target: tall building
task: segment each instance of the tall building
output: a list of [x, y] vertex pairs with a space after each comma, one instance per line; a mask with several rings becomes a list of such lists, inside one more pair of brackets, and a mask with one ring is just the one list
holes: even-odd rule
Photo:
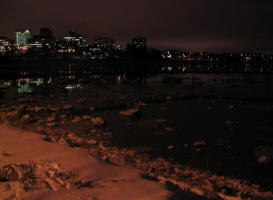
[[47, 28], [41, 28], [40, 30], [40, 34], [39, 36], [41, 41], [43, 45], [43, 47], [54, 48], [56, 45], [56, 41], [51, 29]]
[[40, 36], [34, 35], [28, 40], [28, 45], [26, 45], [30, 48], [34, 47], [41, 48], [43, 47], [43, 44], [41, 39]]
[[24, 31], [26, 32], [16, 32], [16, 45], [19, 46], [26, 46], [28, 44], [28, 40], [31, 38], [31, 34], [29, 30]]
[[72, 47], [86, 47], [87, 45], [87, 39], [81, 35], [80, 36], [77, 32], [73, 31], [72, 32], [68, 32], [68, 36], [65, 36], [63, 39], [65, 42], [67, 46]]
[[134, 37], [132, 40], [132, 46], [136, 48], [147, 48], [146, 38], [144, 37]]
[[53, 34], [51, 29], [47, 28], [40, 28], [40, 34], [41, 38], [51, 40], [55, 39], [54, 38]]
[[106, 37], [100, 37], [95, 39], [94, 40], [94, 46], [95, 46], [100, 49], [103, 50], [109, 50], [107, 51], [113, 50], [115, 46], [115, 42], [114, 39]]
[[14, 43], [14, 41], [11, 41], [13, 40], [6, 38], [8, 37], [0, 37], [0, 46], [7, 47], [8, 48], [13, 47]]
[[32, 37], [28, 39], [28, 45], [26, 45], [30, 48], [35, 47], [40, 48], [44, 47], [44, 51], [46, 47], [48, 49], [54, 50], [56, 46], [56, 41], [53, 35], [51, 30], [48, 28], [41, 28], [40, 30], [40, 34], [38, 35], [32, 35]]

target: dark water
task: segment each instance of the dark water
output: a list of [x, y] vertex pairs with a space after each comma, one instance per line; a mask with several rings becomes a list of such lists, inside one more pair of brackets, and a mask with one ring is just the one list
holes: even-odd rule
[[[186, 66], [168, 65], [160, 66], [160, 71], [156, 73], [142, 73], [138, 71], [114, 70], [102, 65], [92, 66], [80, 64], [52, 64], [43, 66], [20, 67], [7, 70], [1, 69], [0, 80], [0, 91], [6, 92], [6, 101], [16, 104], [17, 97], [38, 95], [41, 102], [37, 101], [36, 106], [60, 104], [58, 99], [61, 95], [69, 104], [79, 98], [87, 98], [86, 106], [78, 111], [88, 109], [92, 106], [98, 108], [95, 114], [105, 119], [108, 127], [112, 129], [113, 135], [112, 142], [118, 146], [149, 146], [154, 150], [149, 153], [153, 156], [171, 158], [178, 162], [206, 170], [210, 170], [214, 173], [245, 178], [261, 184], [272, 189], [272, 162], [266, 165], [257, 163], [254, 153], [259, 146], [272, 147], [273, 113], [273, 74], [265, 73], [265, 67], [244, 65], [237, 73], [235, 69], [229, 66], [226, 73], [218, 73], [214, 66], [209, 69], [203, 66]], [[140, 120], [121, 119], [119, 113], [121, 104], [126, 106], [121, 109], [129, 107], [139, 100], [146, 102], [149, 106], [142, 108], [143, 114]], [[202, 140], [207, 143], [207, 147], [201, 147], [199, 152], [193, 146], [193, 142]], [[167, 119], [167, 123], [158, 125], [156, 119]], [[165, 132], [166, 127], [175, 128], [174, 132]], [[226, 124], [226, 121], [233, 121], [232, 127]], [[167, 150], [170, 145], [174, 145], [174, 150]], [[120, 96], [127, 96], [121, 103]], [[173, 99], [170, 101], [166, 100], [169, 95]], [[236, 107], [230, 110], [229, 105]], [[225, 65], [218, 68], [225, 68]]]
[[[53, 89], [62, 89], [68, 91], [79, 90], [87, 87], [91, 84], [118, 84], [132, 82], [136, 82], [139, 87], [145, 86], [146, 83], [155, 82], [162, 83], [166, 77], [170, 76], [175, 78], [166, 80], [166, 82], [173, 83], [179, 83], [183, 79], [184, 84], [192, 85], [194, 89], [198, 89], [198, 85], [212, 81], [216, 82], [220, 84], [220, 81], [233, 84], [234, 88], [236, 87], [236, 83], [242, 81], [251, 87], [256, 84], [260, 84], [260, 87], [265, 90], [263, 96], [270, 95], [270, 84], [272, 84], [272, 74], [267, 72], [272, 70], [272, 65], [268, 64], [246, 64], [230, 66], [223, 64], [206, 64], [202, 65], [196, 64], [186, 64], [182, 65], [174, 64], [162, 64], [157, 66], [157, 71], [153, 73], [147, 73], [139, 71], [136, 67], [125, 66], [117, 67], [116, 65], [110, 66], [102, 63], [95, 65], [96, 64], [66, 63], [38, 63], [33, 64], [18, 64], [0, 69], [0, 89], [11, 88], [18, 88], [18, 93], [28, 93], [41, 92], [42, 90]], [[141, 64], [136, 64], [136, 66], [141, 68]]]

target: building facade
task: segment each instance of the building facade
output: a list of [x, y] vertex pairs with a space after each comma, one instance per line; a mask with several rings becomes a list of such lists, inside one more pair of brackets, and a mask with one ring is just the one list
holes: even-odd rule
[[147, 41], [145, 37], [135, 37], [133, 38], [132, 39], [132, 46], [136, 48], [147, 48]]
[[115, 46], [115, 42], [114, 39], [106, 37], [100, 37], [95, 39], [94, 40], [94, 44], [93, 42], [94, 46], [95, 46], [100, 49], [102, 50], [106, 50], [109, 51], [113, 50]]
[[29, 30], [24, 31], [26, 32], [16, 32], [16, 45], [19, 46], [26, 46], [28, 44], [28, 40], [31, 38], [31, 34]]
[[66, 44], [67, 46], [77, 48], [86, 47], [87, 45], [87, 38], [82, 36], [83, 35], [81, 35], [74, 31], [70, 32], [68, 32], [68, 36], [65, 36], [63, 39], [63, 40]]

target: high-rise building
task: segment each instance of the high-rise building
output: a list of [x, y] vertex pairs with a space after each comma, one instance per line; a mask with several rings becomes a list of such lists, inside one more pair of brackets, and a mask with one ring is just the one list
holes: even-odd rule
[[29, 30], [24, 31], [26, 32], [16, 32], [16, 45], [19, 46], [26, 46], [28, 44], [28, 40], [31, 38], [31, 34]]
[[77, 32], [73, 31], [72, 32], [68, 32], [68, 36], [65, 36], [63, 39], [68, 46], [71, 47], [86, 47], [87, 45], [87, 39], [81, 35], [80, 36]]
[[106, 37], [100, 37], [95, 39], [94, 40], [94, 46], [102, 50], [109, 50], [107, 51], [113, 50], [115, 46], [115, 42], [114, 39]]
[[47, 28], [41, 28], [40, 30], [40, 34], [39, 36], [42, 43], [43, 47], [54, 48], [56, 46], [56, 42], [55, 37], [54, 37], [51, 29]]
[[132, 40], [132, 46], [136, 48], [147, 48], [146, 38], [144, 37], [134, 37]]
[[13, 40], [6, 38], [8, 37], [0, 37], [0, 46], [6, 47], [10, 48], [8, 47], [13, 47], [14, 43], [14, 41], [11, 41]]
[[53, 34], [51, 29], [47, 28], [40, 28], [40, 34], [41, 38], [51, 40], [55, 39], [54, 38]]
[[28, 45], [26, 45], [30, 48], [34, 47], [41, 48], [43, 47], [43, 44], [41, 39], [39, 35], [37, 36], [38, 35], [33, 35], [28, 41]]

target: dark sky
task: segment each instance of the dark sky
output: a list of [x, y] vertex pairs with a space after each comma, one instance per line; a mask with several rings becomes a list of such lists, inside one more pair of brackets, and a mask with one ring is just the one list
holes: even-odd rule
[[89, 42], [92, 42], [93, 38], [100, 36], [106, 36], [115, 38], [117, 42], [125, 43], [130, 41], [133, 36], [137, 35], [146, 36], [150, 47], [161, 48], [165, 48], [170, 47], [191, 50], [232, 51], [254, 51], [273, 52], [273, 0], [163, 0], [74, 0], [1, 0], [0, 7], [0, 35], [8, 36], [14, 38], [14, 32], [20, 30], [27, 28], [34, 33], [38, 33], [40, 27], [50, 27], [58, 38], [65, 35], [67, 31], [74, 29], [89, 38]]

